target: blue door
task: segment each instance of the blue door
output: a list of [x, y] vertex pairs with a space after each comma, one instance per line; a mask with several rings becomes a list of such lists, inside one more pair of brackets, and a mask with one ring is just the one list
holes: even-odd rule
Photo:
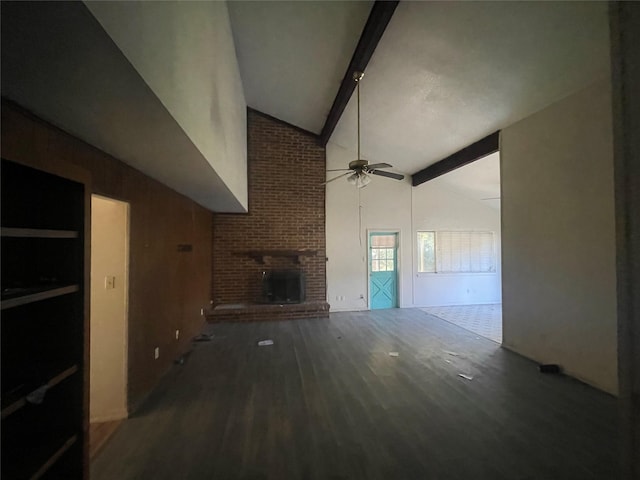
[[370, 233], [369, 240], [369, 257], [370, 287], [371, 309], [375, 309], [394, 308], [398, 306], [397, 279], [397, 233]]

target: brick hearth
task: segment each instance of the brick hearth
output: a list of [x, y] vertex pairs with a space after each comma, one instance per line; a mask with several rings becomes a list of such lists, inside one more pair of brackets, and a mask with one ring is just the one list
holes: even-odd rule
[[273, 320], [285, 320], [318, 317], [316, 318], [327, 318], [329, 315], [329, 304], [325, 301], [319, 302], [307, 302], [296, 304], [225, 304], [214, 307], [207, 315], [207, 321], [212, 322], [222, 322], [226, 321], [243, 322]]

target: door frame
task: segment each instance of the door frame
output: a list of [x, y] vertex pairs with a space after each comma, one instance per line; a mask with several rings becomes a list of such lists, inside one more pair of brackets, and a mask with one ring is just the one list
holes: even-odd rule
[[[123, 357], [123, 367], [122, 376], [124, 384], [124, 409], [114, 416], [94, 418], [94, 422], [102, 422], [125, 419], [130, 415], [129, 396], [129, 321], [130, 299], [130, 268], [131, 260], [130, 256], [131, 248], [131, 202], [120, 198], [94, 193], [90, 193], [89, 198], [90, 200], [89, 209], [91, 213], [91, 224], [89, 228], [89, 236], [93, 231], [93, 198], [103, 201], [117, 202], [125, 205], [125, 242], [124, 255], [125, 259], [124, 278], [124, 302], [125, 304], [123, 321], [124, 323], [122, 353]], [[87, 410], [87, 415], [91, 424], [91, 390], [89, 382], [87, 384], [87, 396], [89, 399]], [[92, 265], [93, 256], [94, 252], [92, 250], [89, 260], [89, 276], [93, 276]], [[92, 290], [89, 288], [89, 311], [91, 311], [91, 298]], [[91, 361], [91, 347], [89, 344], [88, 353], [89, 358]], [[90, 333], [87, 338], [87, 343], [90, 343]], [[87, 378], [91, 378], [89, 368]]]
[[371, 267], [371, 260], [370, 256], [371, 246], [371, 234], [379, 233], [382, 234], [396, 234], [396, 278], [397, 300], [397, 308], [402, 308], [401, 295], [402, 290], [401, 277], [401, 228], [366, 228], [366, 238], [367, 238], [365, 259], [366, 261], [366, 283], [367, 305], [368, 310], [371, 310]]

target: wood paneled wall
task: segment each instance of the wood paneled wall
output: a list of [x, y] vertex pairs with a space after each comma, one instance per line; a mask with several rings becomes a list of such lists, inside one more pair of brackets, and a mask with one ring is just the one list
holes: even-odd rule
[[[191, 338], [199, 332], [205, 322], [199, 311], [209, 305], [211, 287], [212, 213], [183, 196], [105, 153], [40, 120], [11, 103], [2, 101], [2, 157], [41, 169], [51, 170], [47, 166], [66, 163], [74, 164], [90, 172], [92, 193], [130, 202], [130, 251], [128, 337], [129, 352], [128, 375], [128, 394], [129, 412], [133, 411], [153, 388], [175, 359], [188, 348]], [[192, 251], [178, 251], [178, 244], [192, 244]], [[154, 347], [160, 347], [160, 359], [154, 360]], [[180, 340], [174, 338], [176, 329], [180, 329]]]

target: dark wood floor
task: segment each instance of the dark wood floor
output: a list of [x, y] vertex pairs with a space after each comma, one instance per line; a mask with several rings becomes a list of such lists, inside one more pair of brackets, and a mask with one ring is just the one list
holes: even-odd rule
[[[92, 464], [92, 479], [336, 479], [525, 480], [611, 480], [618, 477], [617, 403], [614, 398], [568, 378], [539, 374], [535, 364], [503, 349], [495, 343], [413, 308], [365, 313], [336, 313], [330, 319], [215, 325], [213, 342], [199, 344], [183, 366], [175, 366], [137, 415], [124, 422]], [[274, 346], [257, 347], [258, 340], [274, 339]], [[459, 376], [459, 372], [474, 378], [470, 381]]]

